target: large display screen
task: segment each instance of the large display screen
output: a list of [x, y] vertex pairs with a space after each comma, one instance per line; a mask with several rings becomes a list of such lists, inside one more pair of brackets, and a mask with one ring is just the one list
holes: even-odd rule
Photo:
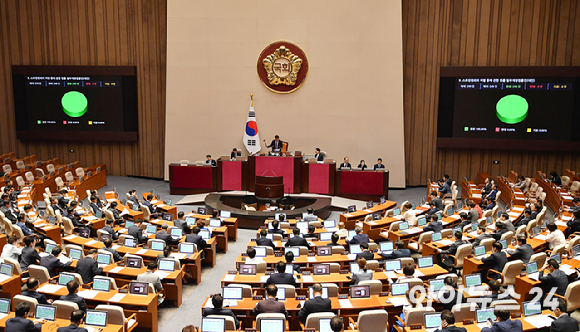
[[580, 120], [580, 67], [446, 67], [441, 69], [438, 123], [438, 134], [437, 147], [500, 149], [555, 150], [580, 150], [580, 131], [573, 129], [573, 124]]
[[100, 66], [89, 67], [71, 66], [13, 66], [13, 85], [15, 100], [15, 112], [17, 135], [18, 139], [31, 140], [45, 139], [66, 140], [137, 140], [138, 125], [136, 67], [122, 67]]

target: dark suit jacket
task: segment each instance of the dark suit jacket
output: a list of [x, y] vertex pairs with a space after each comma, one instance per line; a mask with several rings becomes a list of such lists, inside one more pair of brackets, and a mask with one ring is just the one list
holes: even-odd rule
[[385, 165], [383, 164], [375, 164], [373, 168], [374, 170], [381, 169], [385, 169]]
[[283, 143], [280, 139], [277, 143], [275, 140], [272, 140], [271, 144], [266, 147], [268, 148], [272, 148], [272, 152], [273, 151], [277, 149], [277, 150], [281, 150], [283, 145]]
[[147, 241], [147, 236], [143, 234], [143, 230], [138, 226], [137, 225], [133, 225], [128, 228], [128, 235], [130, 235], [134, 237], [137, 241], [142, 243]]
[[115, 249], [111, 248], [103, 248], [103, 249], [112, 253], [113, 254], [113, 258], [115, 262], [121, 261], [123, 258]]
[[158, 239], [164, 240], [167, 245], [174, 245], [178, 243], [180, 239], [180, 238], [174, 239], [170, 234], [163, 230], [161, 230], [157, 232], [156, 231], [155, 238]]
[[60, 300], [72, 302], [77, 304], [80, 310], [87, 311], [87, 306], [85, 301], [84, 298], [79, 296], [75, 293], [76, 294], [68, 294], [60, 297]]
[[503, 228], [502, 229], [498, 231], [492, 235], [495, 240], [498, 241], [500, 240], [502, 235], [507, 232], [508, 232], [507, 229]]
[[387, 259], [394, 259], [406, 257], [411, 257], [411, 251], [408, 249], [398, 249], [388, 254], [381, 253], [380, 255], [384, 258]]
[[550, 327], [550, 332], [574, 332], [579, 330], [579, 326], [577, 321], [573, 318], [566, 314], [563, 314], [554, 321], [552, 323]]
[[140, 204], [138, 198], [134, 197], [135, 196], [131, 196], [127, 199], [131, 201], [132, 201], [135, 206], [136, 203], [137, 207], [140, 207]]
[[[361, 257], [365, 258], [368, 262], [368, 260], [373, 260], [374, 258], [374, 253], [368, 250], [364, 250], [363, 252], [357, 254], [356, 257], [357, 260]], [[404, 250], [406, 250], [405, 248]]]
[[256, 307], [253, 310], [254, 315], [257, 315], [261, 313], [282, 313], [286, 315], [287, 316], [288, 314], [285, 308], [284, 302], [280, 302], [273, 298], [268, 298], [257, 303]]
[[313, 157], [318, 161], [322, 161], [324, 160], [324, 156], [321, 154], [317, 154]]
[[513, 320], [509, 319], [501, 322], [497, 322], [493, 323], [492, 327], [487, 327], [487, 326], [481, 329], [481, 332], [522, 332], [523, 328], [522, 324], [520, 320]]
[[443, 227], [442, 222], [440, 221], [433, 221], [423, 227], [423, 232], [432, 231], [435, 233], [439, 233], [442, 231]]
[[350, 168], [348, 169], [352, 168], [350, 163], [344, 163], [344, 162], [340, 164], [339, 168]]
[[213, 159], [209, 160], [211, 161], [206, 160], [205, 163], [205, 164], [209, 164], [213, 167], [216, 167], [217, 165], [216, 161]]
[[29, 265], [32, 264], [38, 264], [41, 260], [41, 258], [38, 252], [33, 248], [27, 246], [23, 248], [21, 256], [21, 260], [20, 264], [22, 271], [23, 271], [27, 270]]
[[364, 242], [368, 243], [370, 242], [369, 238], [370, 237], [366, 234], [360, 233], [362, 234], [357, 234], [350, 240], [345, 241], [349, 244], [360, 244]]
[[177, 227], [181, 229], [183, 229], [188, 226], [187, 225], [186, 221], [181, 219], [177, 219], [173, 221], [175, 227]]
[[64, 327], [59, 327], [57, 330], [57, 332], [88, 332], [88, 330], [84, 328], [82, 328], [74, 324], [71, 324], [71, 325]]
[[102, 215], [103, 213], [103, 212], [97, 205], [97, 204], [91, 202], [89, 205], [90, 205], [90, 206], [93, 210], [96, 215], [97, 211], [100, 211]]
[[443, 210], [443, 208], [444, 208], [442, 199], [439, 197], [437, 197], [432, 200], [432, 201], [435, 205], [435, 207], [439, 210]]
[[308, 300], [304, 303], [304, 306], [300, 309], [299, 314], [299, 318], [302, 323], [305, 323], [307, 318], [309, 314], [313, 313], [322, 312], [331, 312], [332, 308], [330, 299], [324, 299], [317, 295], [314, 299]]
[[580, 219], [573, 219], [567, 222], [567, 226], [569, 227], [566, 232], [567, 237], [568, 236], [576, 232], [580, 232]]
[[451, 193], [451, 191], [449, 185], [446, 183], [444, 183], [438, 190], [441, 194], [443, 197], [446, 194]]
[[70, 265], [70, 261], [68, 264], [64, 264], [57, 258], [51, 254], [48, 254], [50, 255], [41, 258], [41, 260], [40, 265], [46, 267], [48, 271], [51, 278], [57, 275], [57, 269], [65, 269]]
[[511, 255], [512, 260], [513, 259], [518, 259], [522, 260], [527, 265], [531, 257], [534, 253], [533, 249], [530, 244], [525, 243], [523, 246], [517, 248]]
[[56, 214], [56, 211], [60, 211], [62, 216], [64, 214], [64, 210], [60, 208], [57, 204], [51, 204], [51, 206], [55, 212]]
[[57, 197], [57, 201], [59, 206], [61, 209], [65, 209], [69, 202], [69, 200], [64, 197], [65, 196], [59, 194]]
[[[499, 272], [502, 273], [506, 263], [508, 262], [507, 257], [505, 252], [501, 251], [493, 253], [491, 255], [485, 258], [482, 258], [482, 262], [487, 264], [490, 265], [490, 268]], [[498, 277], [500, 276], [494, 273], [493, 273], [489, 275], [492, 277]]]
[[5, 217], [11, 221], [17, 221], [17, 219], [16, 215], [12, 212], [13, 211], [4, 207], [3, 206], [0, 210], [1, 211], [4, 213]]
[[220, 315], [229, 316], [233, 317], [235, 321], [236, 329], [239, 329], [239, 322], [237, 318], [231, 309], [226, 309], [222, 308], [218, 309], [214, 308], [204, 308], [203, 311], [202, 316], [205, 317], [209, 315]]
[[143, 205], [147, 207], [149, 210], [151, 214], [153, 214], [157, 212], [157, 210], [155, 206], [149, 201], [145, 200], [143, 203]]
[[[462, 240], [457, 240], [446, 250], [442, 250], [440, 254], [455, 255], [459, 246], [468, 243]], [[453, 258], [449, 257], [445, 257], [444, 262], [446, 265], [451, 266], [455, 263], [454, 262]]]
[[111, 236], [113, 240], [118, 240], [118, 235], [110, 225], [105, 225], [102, 229], [102, 230], [107, 232], [112, 235]]
[[485, 186], [482, 190], [482, 196], [488, 195], [491, 191], [492, 190], [492, 186], [491, 182], [490, 182], [485, 185]]
[[310, 246], [307, 241], [307, 240], [301, 237], [297, 236], [296, 236], [292, 238], [289, 238], [285, 245], [286, 247], [302, 246], [307, 247], [310, 251]]
[[83, 283], [87, 284], [92, 282], [95, 275], [103, 274], [103, 269], [98, 267], [97, 261], [90, 257], [85, 257], [77, 262], [75, 272], [81, 275], [82, 279], [83, 279]]
[[545, 289], [547, 293], [552, 293], [552, 288], [556, 287], [556, 294], [563, 296], [565, 295], [566, 289], [568, 285], [568, 277], [564, 272], [560, 270], [556, 270], [544, 276], [544, 270], [541, 270], [539, 276], [539, 280], [544, 286], [545, 284]]
[[292, 285], [296, 287], [296, 282], [292, 274], [282, 273], [272, 273], [268, 279], [267, 278], [266, 284], [275, 284], [273, 285], [281, 284], [285, 284]]
[[514, 225], [516, 228], [523, 225], [527, 225], [532, 219], [531, 217], [524, 217], [521, 219]]
[[285, 235], [285, 234], [284, 230], [280, 229], [268, 229], [268, 233], [275, 234]]
[[[451, 311], [454, 305], [458, 304], [458, 300], [459, 296], [461, 299], [460, 303], [465, 303], [466, 301], [465, 297], [461, 296], [459, 291], [455, 290], [452, 292], [448, 290], [443, 293], [441, 297], [438, 298], [443, 299], [448, 299], [450, 300], [441, 302], [442, 306], [443, 306], [443, 310], [449, 310]], [[442, 302], [447, 302], [445, 303]]]
[[435, 214], [440, 211], [437, 207], [432, 207], [434, 208], [429, 209], [427, 213], [427, 217], [429, 217]]
[[275, 251], [275, 244], [270, 239], [263, 237], [259, 237], [261, 238], [256, 239], [256, 244], [259, 246], [269, 246], [273, 248]]
[[467, 331], [466, 328], [462, 327], [457, 327], [453, 325], [454, 326], [448, 326], [447, 328], [441, 329], [436, 329], [435, 332], [465, 332]]
[[36, 299], [39, 304], [48, 304], [48, 303], [44, 294], [41, 294], [36, 291], [26, 290], [28, 291], [24, 291], [20, 294], [22, 295], [30, 297]]
[[15, 317], [7, 320], [5, 330], [7, 332], [40, 332], [42, 329], [42, 324], [34, 324], [32, 320], [20, 317]]
[[205, 248], [206, 244], [206, 242], [201, 236], [197, 234], [192, 233], [186, 235], [185, 242], [193, 243], [196, 244], [197, 248], [198, 252], [199, 251]]

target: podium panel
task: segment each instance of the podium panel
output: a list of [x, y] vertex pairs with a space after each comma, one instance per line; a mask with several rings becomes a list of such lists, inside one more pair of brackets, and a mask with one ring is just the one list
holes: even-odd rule
[[378, 197], [383, 196], [388, 197], [388, 184], [389, 172], [357, 171], [347, 171], [337, 170], [337, 184], [336, 188], [338, 196], [366, 199], [372, 199], [377, 200]]
[[[284, 193], [300, 193], [300, 181], [301, 177], [300, 170], [300, 165], [301, 157], [284, 157], [262, 156], [256, 156], [254, 157], [249, 157], [250, 168], [249, 173], [253, 175], [253, 177], [260, 176], [282, 176], [284, 184]], [[254, 191], [253, 187], [256, 180], [252, 179], [249, 181], [250, 191]], [[252, 165], [254, 168], [254, 172], [252, 172]]]
[[242, 170], [243, 162], [239, 161], [232, 161], [225, 160], [217, 162], [221, 164], [221, 190], [225, 191], [230, 190], [236, 190], [240, 191], [243, 190], [242, 181], [243, 177], [242, 174]]
[[169, 165], [170, 189], [170, 194], [174, 194], [181, 195], [198, 193], [215, 191], [217, 187], [217, 168], [208, 166], [191, 166]]

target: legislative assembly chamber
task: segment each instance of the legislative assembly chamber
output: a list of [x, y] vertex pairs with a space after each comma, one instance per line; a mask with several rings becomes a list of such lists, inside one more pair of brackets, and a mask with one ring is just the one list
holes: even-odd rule
[[580, 3], [574, 0], [247, 0], [1, 0], [0, 15], [0, 331], [107, 332], [344, 332], [580, 332], [580, 129]]

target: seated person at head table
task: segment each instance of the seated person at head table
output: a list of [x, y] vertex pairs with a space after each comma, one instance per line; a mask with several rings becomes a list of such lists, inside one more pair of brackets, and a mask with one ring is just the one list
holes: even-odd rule
[[321, 162], [324, 161], [324, 156], [321, 152], [320, 148], [316, 148], [315, 151], [314, 160], [315, 158], [317, 162]]
[[2, 252], [0, 256], [1, 259], [8, 258], [18, 261], [20, 256], [22, 253], [22, 248], [19, 247], [20, 241], [16, 236], [12, 235], [12, 236], [8, 237], [7, 242], [2, 249]]
[[377, 160], [377, 164], [374, 165], [373, 170], [375, 170], [375, 171], [379, 169], [385, 169], [385, 165], [381, 162], [383, 162], [381, 158], [378, 158]]
[[518, 221], [516, 223], [513, 227], [517, 228], [521, 226], [527, 226], [528, 223], [533, 220], [531, 216], [532, 212], [531, 209], [525, 208], [523, 213], [523, 217]]
[[338, 232], [332, 234], [331, 238], [331, 242], [329, 242], [325, 245], [330, 246], [343, 246], [339, 244], [338, 243], [338, 242], [340, 238], [338, 234]]
[[20, 293], [24, 296], [27, 296], [33, 298], [37, 300], [38, 304], [48, 304], [54, 302], [51, 298], [48, 302], [44, 294], [42, 294], [38, 293], [39, 284], [39, 280], [34, 277], [32, 277], [27, 280], [26, 284], [27, 286], [27, 290]]
[[276, 297], [278, 289], [275, 285], [271, 284], [265, 287], [266, 293], [266, 299], [259, 301], [256, 306], [253, 310], [253, 314], [256, 315], [263, 313], [283, 313], [287, 318], [288, 314], [285, 308], [284, 302], [278, 301]]
[[450, 188], [451, 188], [453, 181], [451, 180], [449, 175], [448, 174], [444, 174], [443, 178], [445, 182], [449, 187]]
[[441, 211], [436, 207], [435, 202], [431, 201], [429, 203], [428, 201], [429, 209], [427, 213], [427, 217], [433, 216], [434, 215], [438, 212]]
[[319, 234], [315, 233], [316, 229], [316, 227], [312, 225], [311, 224], [308, 228], [308, 233], [304, 234], [303, 235], [304, 238], [313, 241], [318, 240], [318, 235]]
[[[275, 152], [281, 152], [281, 150], [283, 146], [283, 140], [282, 142], [279, 138], [279, 135], [275, 135], [274, 140], [268, 145], [265, 147], [273, 149], [270, 151]], [[265, 143], [265, 140], [264, 141]]]
[[361, 233], [363, 232], [363, 231], [362, 227], [356, 225], [355, 230], [356, 235], [350, 240], [346, 240], [346, 243], [349, 244], [359, 244], [365, 242], [369, 243], [370, 241], [369, 236], [366, 234]]
[[396, 259], [406, 257], [411, 257], [411, 251], [408, 249], [404, 249], [405, 245], [403, 241], [399, 240], [398, 240], [394, 242], [395, 249], [390, 253], [380, 252], [380, 255], [385, 259]]
[[[569, 282], [566, 273], [559, 269], [559, 263], [554, 259], [549, 259], [540, 270], [539, 275], [539, 280], [546, 289], [551, 291], [552, 293], [555, 288], [555, 293], [561, 296], [565, 296], [566, 290], [568, 286]], [[546, 275], [544, 275], [544, 269], [548, 269], [549, 273]]]
[[518, 182], [517, 182], [514, 184], [513, 185], [514, 188], [517, 188], [521, 190], [523, 194], [527, 189], [527, 182], [525, 177], [521, 175], [519, 176], [518, 177]]
[[215, 160], [213, 159], [212, 159], [211, 155], [207, 154], [209, 155], [206, 155], [206, 159], [205, 164], [208, 164], [212, 166], [213, 167], [217, 167], [217, 164]]
[[452, 273], [456, 273], [456, 269], [453, 266], [455, 262], [451, 255], [455, 255], [460, 245], [467, 244], [467, 242], [462, 240], [463, 235], [461, 231], [455, 231], [454, 234], [455, 241], [448, 249], [444, 250], [437, 248], [434, 249], [434, 253], [438, 253], [441, 255], [437, 255], [437, 260], [439, 265]]
[[367, 261], [364, 257], [360, 257], [356, 260], [358, 267], [359, 265], [359, 271], [354, 273], [352, 273], [352, 279], [353, 285], [358, 285], [360, 281], [371, 280], [373, 279], [373, 271], [369, 269], [367, 269]]
[[500, 307], [494, 310], [494, 314], [496, 317], [496, 321], [492, 322], [488, 321], [487, 326], [482, 328], [480, 332], [523, 332], [523, 326], [521, 321], [517, 319], [511, 320], [509, 311]]
[[128, 192], [129, 194], [128, 200], [134, 203], [132, 204], [135, 205], [136, 205], [138, 209], [139, 207], [140, 209], [140, 202], [137, 196], [137, 193], [135, 189], [133, 189]]
[[85, 299], [77, 294], [80, 286], [79, 282], [76, 280], [72, 280], [68, 282], [66, 286], [68, 291], [68, 294], [60, 297], [59, 300], [65, 301], [72, 302], [77, 304], [79, 309], [84, 311], [86, 312], [88, 308], [86, 304]]
[[143, 220], [139, 218], [135, 220], [134, 224], [129, 227], [127, 233], [129, 235], [133, 237], [139, 243], [146, 243], [148, 239], [146, 235], [142, 231], [147, 228], [143, 224]]
[[485, 183], [484, 187], [481, 191], [482, 196], [485, 196], [489, 194], [492, 190], [493, 180], [491, 177], [487, 177], [484, 181]]
[[448, 301], [440, 301], [442, 305], [444, 310], [452, 310], [453, 306], [457, 304], [465, 303], [466, 299], [462, 296], [460, 291], [458, 291], [458, 287], [455, 280], [452, 276], [448, 276], [444, 278], [444, 285], [441, 290], [443, 294], [438, 298], [449, 299]]
[[87, 332], [89, 331], [85, 328], [81, 328], [80, 326], [83, 322], [83, 320], [85, 316], [85, 312], [81, 310], [75, 310], [71, 312], [70, 319], [71, 324], [69, 326], [63, 327], [59, 327], [56, 332]]
[[237, 148], [233, 148], [233, 149], [230, 155], [230, 160], [232, 161], [236, 161], [237, 158], [237, 154], [238, 152]]
[[431, 191], [430, 195], [431, 199], [431, 200], [429, 201], [434, 203], [436, 208], [441, 211], [444, 207], [443, 200], [438, 196], [437, 191]]
[[38, 319], [30, 320], [27, 318], [31, 309], [31, 304], [28, 302], [22, 302], [15, 306], [15, 317], [11, 318], [6, 321], [5, 332], [41, 332], [42, 328], [42, 324], [46, 323], [47, 321], [43, 319]]
[[428, 224], [423, 227], [423, 231], [426, 232], [431, 231], [435, 233], [439, 233], [443, 230], [443, 225], [441, 221], [439, 220], [438, 215], [434, 214], [432, 215], [427, 217], [426, 220], [428, 221], [430, 220], [429, 224]]
[[38, 252], [36, 251], [35, 246], [37, 242], [37, 239], [35, 235], [31, 235], [24, 238], [24, 247], [22, 250], [20, 265], [22, 271], [28, 270], [28, 266], [32, 264], [39, 265], [41, 258]]
[[566, 230], [567, 236], [569, 236], [578, 232], [580, 232], [580, 210], [574, 210], [572, 214], [573, 214], [572, 218], [567, 222], [568, 229]]
[[359, 168], [364, 171], [367, 167], [367, 166], [364, 160], [361, 160], [357, 167], [358, 168]]
[[370, 260], [374, 259], [374, 253], [370, 251], [369, 250], [369, 244], [365, 242], [364, 242], [359, 245], [361, 249], [361, 252], [356, 254], [356, 259], [361, 258], [361, 257], [367, 259], [365, 260]]
[[203, 250], [206, 246], [206, 241], [199, 234], [201, 230], [198, 226], [194, 226], [193, 229], [186, 228], [186, 235], [185, 242], [192, 243], [196, 245], [198, 251], [199, 251]]
[[441, 197], [445, 197], [446, 195], [451, 194], [451, 190], [449, 185], [448, 185], [444, 179], [439, 179], [438, 181], [439, 187], [438, 191]]
[[93, 282], [94, 276], [103, 274], [103, 268], [99, 268], [97, 260], [98, 250], [96, 249], [90, 249], [87, 255], [82, 259], [78, 260], [76, 265], [75, 272], [79, 274], [82, 278], [83, 282], [87, 284]]
[[444, 310], [441, 314], [441, 329], [436, 329], [435, 332], [467, 332], [467, 329], [463, 327], [457, 327], [453, 324], [455, 324], [455, 316], [453, 312], [448, 310]]
[[341, 238], [347, 238], [348, 236], [348, 231], [345, 226], [344, 222], [340, 221], [338, 225], [338, 231], [334, 232]]
[[512, 222], [509, 218], [509, 217], [508, 213], [504, 212], [503, 211], [500, 215], [500, 218], [496, 221], [501, 223], [504, 224], [504, 228], [508, 231], [510, 231], [514, 233], [515, 235], [516, 230], [513, 223]]
[[[489, 266], [489, 269], [486, 269], [484, 273], [482, 273], [482, 277], [488, 276], [487, 272], [492, 269], [501, 273], [503, 273], [503, 270], [508, 261], [506, 253], [502, 249], [502, 245], [498, 242], [492, 243], [492, 254], [487, 257], [482, 258], [481, 261], [487, 265], [485, 266]], [[498, 273], [491, 271], [489, 271], [489, 279], [497, 279], [502, 277]]]
[[275, 245], [271, 239], [267, 238], [268, 232], [266, 229], [262, 229], [261, 231], [260, 229], [260, 237], [255, 240], [257, 241], [255, 241], [258, 246], [268, 246], [272, 248], [274, 250], [276, 249]]
[[477, 235], [472, 244], [473, 248], [479, 246], [482, 240], [487, 239], [493, 238], [491, 234], [486, 233], [487, 230], [486, 227], [487, 226], [479, 225], [476, 231]]
[[292, 232], [293, 232], [294, 237], [288, 239], [288, 240], [285, 245], [285, 247], [290, 247], [290, 246], [294, 247], [298, 246], [302, 246], [307, 247], [309, 251], [310, 250], [310, 246], [306, 239], [302, 238], [300, 235], [300, 229], [296, 228], [294, 228]]
[[492, 210], [496, 205], [495, 200], [489, 197], [486, 197], [485, 202], [484, 210]]
[[280, 261], [276, 264], [276, 271], [279, 273], [275, 273], [271, 274], [269, 278], [267, 279], [266, 284], [275, 284], [273, 285], [280, 284], [285, 284], [292, 285], [296, 287], [297, 285], [296, 281], [294, 278], [293, 274], [291, 274], [285, 273], [286, 266], [286, 262]]
[[155, 233], [155, 239], [159, 239], [164, 241], [168, 245], [176, 245], [180, 242], [181, 238], [179, 237], [174, 237], [170, 234], [168, 233], [168, 229], [169, 227], [167, 223], [163, 223], [160, 230], [159, 231]]
[[571, 207], [569, 207], [569, 212], [572, 212], [576, 210], [580, 210], [580, 197], [575, 197], [572, 203], [573, 203]]
[[206, 317], [210, 315], [218, 315], [229, 316], [233, 317], [234, 321], [235, 321], [236, 329], [240, 329], [240, 324], [236, 316], [231, 309], [223, 309], [223, 298], [221, 294], [217, 293], [217, 294], [212, 295], [211, 299], [213, 308], [207, 307], [203, 309], [202, 316]]
[[263, 259], [262, 257], [256, 257], [256, 251], [252, 246], [251, 248], [247, 248], [246, 252], [247, 256], [246, 260], [243, 262], [246, 264], [257, 264], [265, 261]]
[[318, 217], [314, 214], [314, 210], [312, 208], [308, 208], [307, 210], [307, 214], [308, 215], [304, 216], [304, 221], [318, 221]]
[[123, 258], [117, 251], [116, 249], [112, 248], [113, 244], [113, 240], [109, 238], [103, 241], [104, 245], [103, 251], [104, 250], [110, 252], [113, 256], [113, 258], [114, 262], [118, 262], [122, 260]]
[[566, 300], [557, 297], [557, 305], [555, 309], [553, 309], [556, 319], [551, 324], [550, 328], [550, 332], [573, 332], [579, 330], [579, 326], [578, 321], [571, 317], [567, 313], [567, 305]]
[[340, 164], [339, 169], [345, 168], [352, 169], [350, 162], [349, 164], [349, 159], [348, 157], [344, 157], [344, 159], [343, 163]]
[[[272, 229], [268, 229], [268, 233], [285, 235], [283, 234], [285, 234], [284, 230], [280, 229], [280, 221], [276, 220], [275, 220], [271, 222], [272, 226]], [[280, 215], [279, 218], [281, 220], [285, 220], [284, 215]]]
[[[156, 261], [150, 261], [147, 266], [147, 270], [143, 273], [137, 276], [136, 281], [148, 283], [154, 286], [155, 292], [159, 293], [159, 292], [163, 291], [163, 286], [161, 280], [159, 276], [154, 273], [157, 269], [157, 265]], [[158, 294], [158, 303], [163, 303], [163, 298], [162, 294]]]
[[548, 235], [546, 237], [545, 241], [549, 243], [549, 248], [552, 249], [558, 246], [559, 245], [564, 245], [566, 244], [566, 240], [564, 234], [561, 230], [559, 230], [556, 224], [552, 222], [546, 224], [546, 226]]
[[562, 186], [562, 183], [561, 178], [556, 171], [551, 171], [550, 174], [550, 181], [558, 186]]
[[313, 299], [307, 300], [304, 304], [300, 310], [298, 315], [300, 320], [304, 324], [307, 318], [311, 313], [324, 312], [331, 312], [332, 310], [331, 299], [322, 299], [322, 294], [323, 290], [321, 284], [316, 283], [312, 285]]
[[62, 249], [59, 245], [53, 248], [51, 253], [41, 258], [40, 265], [47, 268], [50, 277], [52, 278], [58, 275], [57, 270], [63, 270], [70, 266], [72, 262], [70, 259], [64, 263], [58, 258], [62, 253]]
[[286, 261], [286, 264], [292, 264], [293, 269], [294, 273], [298, 273], [299, 274], [301, 273], [301, 269], [299, 264], [293, 264], [294, 258], [294, 253], [291, 251], [287, 251], [284, 256]]
[[402, 267], [403, 276], [398, 277], [396, 281], [396, 283], [399, 283], [408, 281], [410, 279], [414, 279], [415, 277], [415, 269], [414, 265], [410, 264], [407, 264]]

